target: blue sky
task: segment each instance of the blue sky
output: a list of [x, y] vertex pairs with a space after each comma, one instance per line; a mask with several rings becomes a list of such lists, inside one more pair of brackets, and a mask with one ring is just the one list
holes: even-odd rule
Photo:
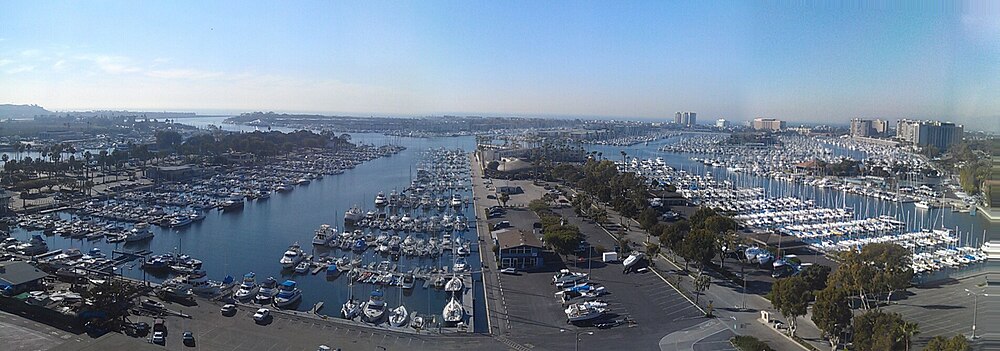
[[0, 103], [35, 103], [50, 109], [130, 109], [235, 112], [255, 110], [386, 115], [432, 115], [450, 113], [494, 115], [609, 116], [662, 119], [680, 110], [699, 112], [699, 118], [742, 120], [763, 116], [810, 122], [846, 121], [853, 117], [888, 118], [932, 118], [958, 121], [980, 129], [1000, 130], [1000, 5], [988, 2], [902, 4], [780, 1], [758, 2], [585, 2], [551, 1], [287, 2], [113, 1], [65, 2], [7, 1], [0, 4]]

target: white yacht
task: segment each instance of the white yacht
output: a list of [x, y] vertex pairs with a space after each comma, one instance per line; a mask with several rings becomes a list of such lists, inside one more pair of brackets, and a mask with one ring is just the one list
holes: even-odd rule
[[374, 202], [374, 204], [378, 207], [383, 207], [383, 206], [387, 205], [387, 199], [384, 193], [380, 192], [376, 195]]
[[356, 205], [345, 212], [344, 217], [344, 225], [352, 225], [364, 218], [364, 214], [360, 208]]
[[298, 243], [294, 243], [284, 252], [283, 256], [279, 261], [284, 269], [289, 269], [293, 268], [300, 262], [304, 259], [304, 254]]
[[258, 303], [265, 304], [271, 302], [272, 298], [277, 294], [277, 281], [272, 277], [268, 277], [265, 281], [260, 284], [256, 299]]
[[464, 308], [458, 300], [453, 297], [445, 306], [443, 309], [443, 313], [444, 321], [450, 323], [456, 323], [461, 321], [464, 317]]
[[463, 202], [462, 196], [459, 194], [453, 194], [449, 204], [453, 207], [458, 207], [462, 206]]
[[409, 315], [407, 309], [402, 304], [396, 308], [392, 310], [389, 319], [390, 325], [395, 327], [399, 327], [405, 325], [408, 319]]
[[301, 300], [301, 290], [297, 288], [295, 281], [289, 280], [285, 280], [279, 287], [278, 293], [274, 297], [274, 305], [278, 307], [285, 307], [293, 305]]
[[242, 282], [238, 290], [234, 293], [234, 297], [238, 300], [246, 300], [256, 295], [258, 290], [258, 286], [255, 282], [255, 273], [251, 272], [244, 275]]
[[604, 314], [606, 310], [604, 307], [600, 307], [583, 303], [570, 305], [565, 311], [567, 315], [567, 322], [572, 323], [584, 322], [598, 318]]
[[385, 315], [385, 303], [383, 299], [383, 293], [379, 290], [375, 290], [370, 295], [370, 299], [363, 304], [363, 318], [366, 322], [377, 323]]
[[316, 230], [312, 243], [314, 245], [323, 246], [327, 246], [331, 240], [333, 240], [337, 235], [337, 230], [329, 225], [327, 224], [322, 224], [319, 229]]
[[149, 228], [149, 224], [145, 223], [137, 223], [134, 228], [130, 230], [123, 240], [126, 242], [135, 242], [144, 240], [152, 238], [154, 235]]

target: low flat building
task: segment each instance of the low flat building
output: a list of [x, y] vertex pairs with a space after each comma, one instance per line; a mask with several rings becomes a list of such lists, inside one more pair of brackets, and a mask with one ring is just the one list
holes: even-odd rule
[[518, 229], [504, 229], [493, 232], [494, 239], [498, 254], [498, 261], [501, 268], [512, 267], [522, 270], [529, 270], [541, 268], [544, 264], [543, 256], [542, 254], [544, 247], [540, 239], [536, 237], [533, 233], [527, 233]]
[[13, 296], [25, 292], [35, 290], [41, 288], [41, 281], [49, 275], [34, 266], [23, 261], [11, 261], [0, 263], [0, 294], [7, 296]]
[[146, 177], [158, 181], [183, 181], [191, 179], [196, 175], [196, 171], [194, 167], [187, 165], [182, 165], [178, 166], [162, 166], [152, 167], [146, 170]]

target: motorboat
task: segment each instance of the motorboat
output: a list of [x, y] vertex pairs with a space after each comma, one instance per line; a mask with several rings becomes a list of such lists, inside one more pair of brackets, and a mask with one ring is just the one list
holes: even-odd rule
[[273, 277], [269, 277], [264, 281], [259, 286], [258, 292], [255, 298], [258, 303], [263, 304], [270, 303], [278, 291], [277, 288], [277, 281]]
[[238, 300], [246, 300], [256, 295], [258, 290], [258, 286], [255, 282], [255, 273], [251, 272], [244, 275], [242, 282], [238, 290], [234, 293], [234, 297]]
[[389, 322], [391, 326], [398, 327], [405, 325], [408, 319], [409, 315], [407, 309], [402, 304], [396, 308], [392, 310], [389, 318]]
[[307, 261], [303, 260], [297, 265], [296, 264], [294, 271], [297, 273], [302, 274], [307, 273], [310, 267], [310, 263]]
[[570, 286], [575, 285], [579, 282], [585, 281], [588, 279], [588, 275], [586, 273], [578, 272], [572, 272], [567, 269], [561, 269], [558, 273], [553, 276], [553, 282], [557, 287]]
[[400, 284], [403, 289], [411, 289], [414, 287], [415, 279], [413, 275], [414, 274], [407, 274], [403, 276], [403, 277]]
[[412, 319], [409, 326], [415, 329], [421, 329], [424, 327], [425, 321], [423, 316], [417, 315], [415, 312], [412, 317]]
[[277, 295], [274, 296], [274, 305], [280, 308], [282, 308], [293, 305], [301, 300], [301, 290], [297, 286], [296, 282], [291, 280], [285, 280], [278, 288]]
[[383, 192], [379, 192], [376, 196], [374, 202], [375, 206], [379, 207], [383, 207], [387, 205], [388, 201], [384, 193]]
[[463, 202], [462, 197], [460, 194], [453, 194], [449, 204], [453, 207], [458, 207], [462, 206]]
[[629, 255], [623, 262], [624, 267], [627, 271], [629, 269], [637, 263], [644, 257], [644, 253], [638, 253], [639, 252]]
[[284, 269], [289, 269], [293, 268], [300, 262], [304, 259], [303, 252], [298, 243], [294, 243], [284, 252], [283, 256], [279, 261]]
[[124, 240], [126, 242], [134, 242], [143, 241], [151, 238], [155, 235], [149, 230], [149, 225], [145, 223], [139, 223], [125, 235]]
[[452, 292], [461, 291], [464, 286], [462, 279], [456, 275], [451, 278], [445, 285], [444, 290], [448, 292]]
[[456, 323], [461, 321], [464, 317], [464, 308], [460, 302], [456, 298], [452, 297], [450, 301], [447, 303], [443, 309], [443, 317], [445, 322], [452, 323]]
[[316, 230], [312, 242], [313, 245], [323, 246], [327, 246], [330, 242], [332, 240], [337, 237], [337, 230], [329, 225], [324, 223], [320, 228]]
[[385, 314], [385, 302], [383, 298], [383, 294], [380, 290], [376, 290], [371, 293], [368, 301], [363, 304], [363, 318], [366, 322], [373, 323], [377, 323]]
[[364, 214], [361, 209], [357, 206], [353, 206], [353, 207], [346, 211], [344, 215], [344, 225], [351, 225], [355, 224], [364, 218]]
[[606, 308], [587, 304], [587, 303], [571, 304], [565, 311], [567, 316], [567, 323], [579, 323], [593, 320], [599, 318], [606, 312]]

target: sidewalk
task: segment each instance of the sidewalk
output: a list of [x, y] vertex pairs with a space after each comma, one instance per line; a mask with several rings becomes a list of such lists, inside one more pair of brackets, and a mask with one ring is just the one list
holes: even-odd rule
[[[743, 306], [744, 297], [741, 286], [734, 285], [714, 271], [706, 270], [705, 274], [711, 278], [712, 284], [698, 299], [698, 306], [707, 310], [710, 301], [712, 305], [713, 314], [736, 334], [752, 335], [766, 342], [777, 350], [808, 350], [783, 333], [763, 323], [760, 319], [760, 311], [770, 311], [772, 319], [788, 324], [780, 313], [773, 309], [769, 301], [759, 295], [745, 294], [747, 311], [742, 311], [739, 307]], [[663, 247], [659, 256], [653, 260], [654, 271], [662, 276], [667, 283], [682, 291], [694, 303], [694, 277], [684, 272], [684, 260], [669, 253], [669, 249]], [[608, 223], [629, 223], [626, 234], [635, 250], [644, 251], [643, 245], [647, 240], [658, 245], [658, 238], [647, 235], [633, 219], [623, 217], [608, 206]], [[811, 346], [819, 350], [831, 349], [808, 314], [797, 319], [796, 336], [804, 340]], [[612, 233], [605, 227], [605, 232], [612, 237]], [[676, 263], [666, 256], [676, 257]]]

